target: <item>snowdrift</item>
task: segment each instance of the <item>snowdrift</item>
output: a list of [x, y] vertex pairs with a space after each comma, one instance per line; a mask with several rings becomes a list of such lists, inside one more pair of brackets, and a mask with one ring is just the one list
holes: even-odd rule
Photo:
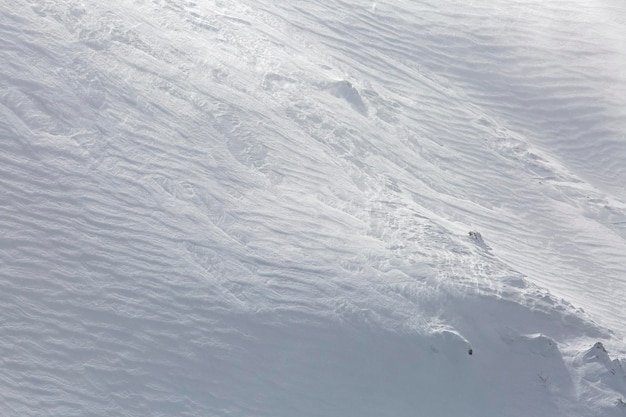
[[623, 40], [626, 36], [624, 7], [573, 2], [421, 2], [117, 1], [1, 1], [0, 8], [0, 413], [4, 416], [452, 416], [625, 416], [626, 412], [626, 311], [619, 307], [626, 294], [626, 114]]

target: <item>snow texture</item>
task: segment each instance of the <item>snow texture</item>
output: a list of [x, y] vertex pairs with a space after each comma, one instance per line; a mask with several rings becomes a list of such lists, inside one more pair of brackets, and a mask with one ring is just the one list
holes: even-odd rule
[[0, 0], [0, 416], [343, 416], [626, 416], [626, 132], [626, 6], [620, 1], [553, 0], [403, 1], [135, 0]]

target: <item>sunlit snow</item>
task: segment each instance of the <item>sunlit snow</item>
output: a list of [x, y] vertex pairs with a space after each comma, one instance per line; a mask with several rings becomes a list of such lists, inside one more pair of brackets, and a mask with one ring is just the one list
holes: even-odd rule
[[626, 4], [607, 0], [358, 1], [0, 0], [0, 416], [225, 416], [276, 417], [455, 416], [626, 416], [626, 72]]

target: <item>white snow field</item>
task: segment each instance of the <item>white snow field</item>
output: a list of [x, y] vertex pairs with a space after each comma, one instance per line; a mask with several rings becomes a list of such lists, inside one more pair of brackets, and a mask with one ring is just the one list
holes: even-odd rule
[[626, 3], [615, 0], [416, 0], [412, 1], [310, 0], [0, 0], [0, 416], [230, 416], [269, 417], [626, 416]]

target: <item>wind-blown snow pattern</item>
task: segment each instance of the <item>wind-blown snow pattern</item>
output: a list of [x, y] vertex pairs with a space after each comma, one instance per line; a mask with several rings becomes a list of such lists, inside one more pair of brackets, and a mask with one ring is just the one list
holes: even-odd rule
[[0, 416], [527, 416], [626, 416], [626, 142], [626, 7], [620, 1], [338, 1], [28, 0], [0, 0]]

